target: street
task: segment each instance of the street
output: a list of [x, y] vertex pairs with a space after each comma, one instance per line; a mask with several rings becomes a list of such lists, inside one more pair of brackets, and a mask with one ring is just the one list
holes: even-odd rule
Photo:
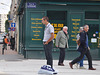
[[[8, 50], [5, 50], [5, 54], [3, 55], [1, 55], [2, 44], [1, 46], [0, 44], [0, 75], [41, 75], [39, 74], [38, 73], [38, 72], [41, 66], [45, 65], [46, 64], [46, 60], [40, 59], [23, 59], [25, 58], [21, 55], [20, 55], [15, 51], [10, 50], [9, 46], [8, 45]], [[74, 66], [73, 65], [74, 69], [71, 69], [69, 66], [69, 62], [72, 60], [65, 60], [64, 64], [66, 65], [64, 66], [59, 66], [57, 65], [58, 61], [59, 60], [55, 60], [53, 61], [54, 65], [54, 69], [58, 71], [58, 74], [56, 75], [67, 75], [65, 74], [70, 75], [74, 75], [72, 74], [77, 75], [99, 75], [100, 73], [100, 61], [93, 61], [93, 67], [97, 69], [98, 70], [91, 71], [93, 70], [88, 70], [87, 60], [84, 61], [84, 67], [87, 69], [78, 69]], [[46, 74], [41, 74], [44, 75]]]

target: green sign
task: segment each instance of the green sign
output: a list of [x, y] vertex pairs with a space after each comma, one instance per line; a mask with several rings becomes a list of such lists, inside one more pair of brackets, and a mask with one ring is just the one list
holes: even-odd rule
[[82, 14], [80, 13], [71, 13], [71, 15], [70, 24], [71, 22], [70, 26], [69, 30], [70, 29], [69, 35], [70, 33], [70, 43], [68, 43], [72, 46], [76, 46], [76, 37], [79, 32], [80, 25], [81, 27], [82, 25]]
[[31, 30], [32, 34], [31, 35], [32, 41], [36, 41], [39, 40], [37, 41], [42, 40], [41, 33], [42, 32], [43, 34], [43, 26], [41, 22], [42, 18], [37, 18], [31, 17]]
[[42, 18], [44, 15], [44, 13], [40, 12], [33, 12], [29, 15], [31, 15], [30, 18], [30, 24], [31, 22], [30, 29], [30, 46], [33, 47], [42, 47], [43, 45], [43, 41], [42, 43], [44, 31], [44, 25], [42, 23]]

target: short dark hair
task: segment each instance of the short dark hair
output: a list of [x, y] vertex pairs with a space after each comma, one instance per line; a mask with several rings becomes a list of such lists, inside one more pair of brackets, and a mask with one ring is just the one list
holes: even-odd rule
[[49, 23], [49, 18], [46, 16], [44, 16], [43, 19], [48, 21]]

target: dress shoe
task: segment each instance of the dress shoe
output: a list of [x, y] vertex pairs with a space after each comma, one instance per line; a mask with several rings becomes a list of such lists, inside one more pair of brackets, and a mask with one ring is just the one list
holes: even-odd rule
[[89, 68], [89, 70], [96, 70], [96, 68]]
[[69, 64], [71, 69], [73, 69], [73, 64], [71, 64], [71, 61]]
[[62, 63], [59, 63], [58, 66], [66, 66]]

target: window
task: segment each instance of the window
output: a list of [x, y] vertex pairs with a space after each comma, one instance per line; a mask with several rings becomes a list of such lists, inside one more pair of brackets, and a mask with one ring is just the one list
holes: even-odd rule
[[65, 20], [66, 18], [66, 11], [47, 11], [47, 16], [48, 16], [50, 20]]
[[99, 19], [99, 12], [85, 12], [85, 19]]

